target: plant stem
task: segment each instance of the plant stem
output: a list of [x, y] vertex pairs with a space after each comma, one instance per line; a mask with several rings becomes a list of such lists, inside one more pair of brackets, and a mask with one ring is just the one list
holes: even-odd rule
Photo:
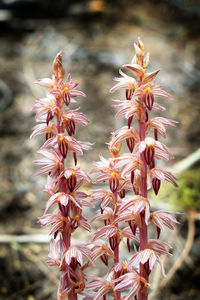
[[[139, 229], [140, 233], [140, 251], [145, 249], [147, 248], [148, 234], [147, 226], [145, 222], [145, 215], [143, 214], [141, 214], [142, 220], [142, 227]], [[140, 158], [143, 162], [144, 166], [144, 170], [142, 174], [141, 189], [141, 196], [147, 198], [147, 165], [143, 153], [141, 153], [140, 156]], [[145, 122], [143, 122], [139, 121], [139, 131], [140, 139], [142, 142], [145, 138]], [[148, 276], [146, 272], [143, 264], [140, 264], [140, 276], [144, 277], [147, 281], [148, 283]], [[147, 300], [148, 298], [148, 294], [141, 291], [140, 291], [138, 296], [138, 300]]]
[[[119, 244], [120, 240], [119, 242], [117, 238], [117, 244], [114, 250], [114, 264], [119, 263]], [[118, 197], [117, 191], [114, 193], [115, 201], [114, 213], [116, 216], [117, 210], [117, 195]], [[116, 295], [115, 299], [118, 300], [122, 299], [121, 298], [120, 293], [119, 291], [116, 291], [115, 295]], [[118, 277], [118, 275], [115, 271], [114, 273], [114, 279], [117, 279]], [[118, 224], [116, 224], [116, 227], [118, 227]]]

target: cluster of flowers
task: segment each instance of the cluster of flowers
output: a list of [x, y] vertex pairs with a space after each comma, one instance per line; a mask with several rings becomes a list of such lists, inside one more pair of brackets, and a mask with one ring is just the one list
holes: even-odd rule
[[[70, 74], [64, 82], [65, 71], [62, 64], [62, 57], [60, 52], [56, 57], [53, 63], [53, 74], [52, 79], [46, 78], [37, 81], [34, 83], [49, 89], [50, 91], [45, 98], [37, 99], [33, 109], [38, 111], [36, 115], [36, 120], [41, 122], [34, 127], [31, 138], [39, 134], [46, 134], [46, 141], [38, 152], [45, 157], [34, 162], [44, 166], [34, 175], [40, 175], [48, 172], [47, 183], [45, 187], [45, 191], [50, 197], [46, 204], [45, 213], [39, 220], [43, 226], [52, 225], [49, 234], [54, 236], [50, 243], [51, 249], [49, 255], [48, 264], [52, 266], [58, 266], [60, 269], [60, 283], [57, 295], [58, 300], [67, 297], [70, 299], [77, 299], [77, 294], [83, 292], [85, 277], [84, 270], [91, 262], [90, 251], [83, 245], [71, 246], [71, 234], [79, 227], [91, 232], [91, 228], [87, 220], [82, 214], [82, 206], [92, 206], [89, 202], [85, 200], [89, 195], [79, 190], [84, 183], [91, 181], [90, 177], [77, 166], [77, 155], [83, 155], [83, 150], [88, 150], [92, 147], [90, 143], [77, 141], [73, 136], [75, 133], [77, 123], [83, 126], [89, 125], [89, 121], [83, 113], [79, 112], [79, 108], [72, 110], [68, 109], [70, 104], [76, 102], [75, 97], [80, 96], [86, 96], [83, 92], [76, 90], [78, 83], [72, 80]], [[67, 168], [66, 161], [72, 155], [75, 166], [71, 168], [69, 160]], [[56, 207], [52, 213], [46, 213], [52, 206]], [[82, 261], [85, 256], [87, 258], [87, 262]]]
[[[153, 101], [156, 96], [171, 98], [169, 94], [163, 91], [161, 86], [156, 84], [154, 79], [159, 70], [147, 74], [147, 69], [149, 62], [149, 53], [145, 57], [144, 45], [139, 37], [138, 44], [134, 44], [136, 54], [130, 63], [123, 66], [129, 69], [133, 73], [134, 78], [126, 75], [120, 70], [122, 77], [113, 79], [118, 82], [111, 90], [111, 93], [121, 89], [125, 89], [126, 100], [118, 101], [114, 106], [120, 110], [115, 117], [124, 116], [127, 120], [127, 125], [113, 132], [108, 147], [111, 157], [107, 159], [100, 157], [100, 162], [95, 163], [96, 167], [93, 171], [101, 174], [96, 178], [96, 182], [109, 181], [110, 191], [98, 190], [91, 195], [93, 201], [101, 200], [101, 210], [93, 220], [104, 220], [104, 227], [98, 229], [94, 235], [94, 240], [104, 237], [108, 239], [110, 246], [109, 252], [102, 243], [94, 248], [101, 247], [101, 258], [106, 265], [108, 256], [113, 257], [113, 264], [104, 279], [98, 278], [89, 285], [99, 289], [94, 299], [106, 298], [107, 291], [112, 290], [114, 299], [121, 299], [120, 292], [129, 289], [128, 295], [123, 299], [134, 299], [144, 300], [148, 298], [149, 276], [156, 263], [160, 264], [164, 275], [164, 270], [159, 254], [171, 255], [168, 251], [169, 247], [166, 243], [153, 239], [148, 239], [148, 227], [151, 222], [156, 226], [158, 239], [161, 231], [166, 227], [173, 229], [173, 223], [177, 223], [176, 219], [166, 211], [160, 211], [150, 212], [150, 202], [147, 196], [147, 191], [152, 187], [157, 196], [162, 181], [166, 180], [176, 186], [176, 177], [170, 172], [155, 165], [155, 159], [162, 159], [166, 161], [172, 156], [165, 145], [158, 140], [159, 134], [165, 138], [166, 134], [165, 126], [175, 126], [176, 122], [160, 117], [149, 119], [149, 112], [153, 109], [164, 110], [166, 109]], [[122, 261], [119, 258], [119, 244], [124, 237], [127, 241], [127, 247], [130, 252], [130, 241], [133, 240], [135, 252], [131, 259]], [[126, 142], [129, 152], [120, 156], [122, 141]], [[134, 129], [131, 124], [135, 118], [136, 122]], [[122, 222], [127, 222], [127, 228]], [[132, 190], [133, 196], [129, 195]]]
[[[78, 293], [85, 296], [84, 300], [101, 299], [105, 300], [108, 294], [116, 300], [121, 300], [121, 291], [128, 291], [123, 299], [148, 300], [149, 275], [158, 262], [161, 266], [164, 275], [164, 269], [160, 258], [161, 254], [169, 255], [169, 245], [158, 240], [162, 230], [166, 228], [173, 229], [177, 219], [165, 211], [159, 211], [151, 212], [147, 193], [151, 186], [157, 196], [162, 181], [167, 181], [177, 187], [175, 175], [163, 168], [156, 167], [155, 159], [169, 160], [172, 156], [165, 145], [158, 140], [158, 136], [166, 137], [166, 131], [165, 126], [175, 126], [175, 121], [160, 117], [149, 119], [149, 114], [152, 109], [164, 111], [164, 107], [153, 101], [156, 96], [171, 98], [154, 80], [159, 70], [148, 74], [147, 69], [149, 62], [149, 53], [145, 55], [144, 46], [140, 38], [135, 45], [135, 55], [130, 64], [123, 65], [133, 73], [134, 77], [128, 76], [120, 70], [122, 77], [113, 79], [118, 83], [111, 89], [111, 93], [121, 89], [125, 89], [126, 100], [118, 101], [114, 106], [120, 110], [115, 117], [124, 116], [127, 120], [127, 125], [113, 132], [108, 147], [110, 157], [106, 160], [101, 154], [99, 162], [94, 163], [95, 167], [91, 173], [100, 173], [94, 183], [109, 181], [109, 190], [101, 189], [95, 191], [91, 194], [92, 202], [101, 201], [100, 209], [91, 222], [102, 220], [105, 224], [95, 232], [89, 250], [84, 245], [70, 246], [71, 233], [80, 226], [90, 232], [90, 226], [87, 221], [82, 215], [82, 205], [92, 205], [83, 199], [89, 195], [76, 191], [85, 182], [89, 182], [90, 178], [78, 168], [65, 168], [64, 161], [70, 152], [74, 156], [75, 166], [77, 161], [77, 154], [81, 155], [83, 149], [89, 150], [90, 144], [76, 141], [72, 136], [75, 132], [76, 121], [84, 126], [88, 124], [88, 119], [76, 110], [69, 112], [68, 107], [74, 96], [83, 96], [84, 94], [74, 89], [78, 85], [68, 76], [66, 82], [63, 82], [64, 71], [60, 53], [55, 59], [53, 66], [53, 80], [45, 79], [37, 81], [37, 84], [50, 88], [50, 92], [45, 99], [39, 99], [34, 107], [39, 110], [36, 119], [46, 115], [46, 122], [35, 126], [32, 136], [45, 132], [47, 140], [39, 152], [46, 157], [35, 162], [46, 166], [37, 172], [37, 175], [49, 172], [46, 190], [50, 197], [47, 203], [45, 213], [52, 205], [57, 204], [56, 210], [51, 214], [46, 214], [40, 218], [41, 225], [52, 225], [50, 234], [54, 234], [54, 238], [51, 242], [51, 251], [49, 255], [49, 264], [59, 266], [61, 274], [60, 285], [58, 291], [58, 300], [63, 298], [76, 299]], [[103, 263], [110, 266], [104, 278], [87, 276], [84, 272], [99, 257]], [[131, 259], [122, 261], [119, 255], [120, 242], [126, 238], [128, 251], [134, 244], [134, 253]], [[157, 239], [148, 239], [148, 226], [152, 223], [156, 226]], [[120, 153], [123, 140], [126, 142], [129, 152], [122, 155]], [[92, 277], [92, 281], [85, 285], [85, 280]], [[56, 115], [57, 125], [51, 121]], [[132, 124], [133, 120], [137, 121], [133, 129]], [[112, 259], [114, 263], [109, 263], [107, 259]], [[90, 294], [85, 294], [87, 289]], [[100, 240], [106, 237], [106, 241]]]

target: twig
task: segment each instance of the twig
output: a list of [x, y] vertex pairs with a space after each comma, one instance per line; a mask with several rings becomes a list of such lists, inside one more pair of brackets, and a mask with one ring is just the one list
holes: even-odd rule
[[181, 266], [183, 262], [184, 262], [190, 251], [193, 244], [195, 232], [195, 221], [196, 213], [194, 212], [189, 212], [187, 216], [188, 220], [188, 234], [184, 249], [183, 250], [181, 254], [165, 277], [161, 282], [159, 286], [150, 294], [149, 299], [150, 300], [154, 299], [155, 296], [159, 293], [161, 289], [167, 285], [172, 278], [176, 272]]
[[[1, 234], [0, 237], [0, 244], [18, 243], [20, 244], [23, 243], [36, 243], [49, 244], [50, 238], [47, 234], [31, 234], [19, 235]], [[78, 242], [78, 240], [73, 239], [74, 243]]]

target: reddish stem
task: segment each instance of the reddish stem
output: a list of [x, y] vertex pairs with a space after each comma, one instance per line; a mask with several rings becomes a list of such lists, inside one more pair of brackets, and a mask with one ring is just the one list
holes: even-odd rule
[[[141, 215], [142, 219], [142, 226], [140, 229], [140, 251], [146, 249], [147, 247], [148, 235], [148, 231], [147, 226], [145, 222], [145, 215], [143, 214]], [[143, 153], [140, 154], [140, 158], [143, 162], [144, 166], [144, 171], [142, 175], [141, 190], [141, 196], [147, 198], [147, 165]], [[145, 122], [143, 122], [139, 121], [139, 131], [140, 139], [142, 142], [145, 138], [146, 133], [145, 132]], [[143, 264], [140, 264], [140, 275], [146, 279], [148, 283], [148, 276], [146, 272]], [[138, 296], [138, 300], [147, 300], [148, 298], [148, 294], [140, 291]]]
[[[119, 262], [119, 245], [120, 241], [117, 241], [117, 244], [114, 250], [114, 264], [120, 263]], [[114, 213], [116, 216], [117, 210], [117, 195], [118, 197], [117, 191], [114, 193], [115, 201]], [[120, 292], [118, 291], [116, 291], [115, 295], [115, 297], [116, 295], [115, 300], [120, 300], [121, 298]], [[114, 272], [114, 279], [117, 279], [118, 277], [118, 276], [117, 272]], [[116, 227], [118, 227], [118, 224], [116, 224]], [[117, 285], [117, 284], [118, 283], [114, 284]]]

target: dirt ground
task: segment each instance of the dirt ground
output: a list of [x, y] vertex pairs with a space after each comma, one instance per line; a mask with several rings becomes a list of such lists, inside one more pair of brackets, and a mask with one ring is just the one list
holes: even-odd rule
[[[37, 150], [42, 142], [42, 138], [29, 139], [31, 129], [35, 124], [32, 108], [36, 97], [44, 96], [44, 90], [31, 84], [37, 79], [51, 76], [51, 65], [54, 57], [61, 49], [63, 53], [63, 60], [67, 70], [71, 72], [73, 78], [80, 81], [80, 89], [87, 93], [87, 98], [79, 102], [82, 110], [92, 122], [87, 128], [80, 128], [77, 136], [79, 140], [95, 143], [92, 150], [79, 159], [80, 166], [87, 171], [91, 168], [92, 161], [97, 160], [100, 152], [107, 156], [106, 143], [109, 139], [110, 133], [121, 126], [123, 121], [114, 119], [115, 110], [111, 107], [113, 96], [116, 100], [123, 95], [110, 96], [109, 90], [113, 85], [112, 77], [117, 76], [121, 65], [130, 61], [133, 55], [133, 44], [140, 35], [146, 47], [151, 54], [150, 70], [161, 68], [158, 80], [173, 97], [172, 101], [162, 100], [167, 109], [163, 116], [180, 121], [177, 130], [169, 129], [166, 144], [175, 156], [175, 161], [181, 160], [199, 147], [199, 99], [200, 92], [198, 83], [200, 74], [198, 23], [198, 12], [200, 8], [197, 1], [181, 1], [190, 3], [189, 7], [196, 7], [196, 10], [184, 11], [181, 7], [170, 6], [170, 1], [132, 1], [102, 1], [103, 5], [98, 12], [88, 1], [69, 1], [64, 15], [60, 17], [51, 15], [43, 18], [40, 12], [36, 15], [26, 8], [20, 16], [9, 7], [11, 15], [8, 20], [1, 21], [0, 44], [0, 168], [0, 282], [0, 299], [25, 299], [29, 300], [40, 299], [55, 299], [58, 280], [57, 271], [50, 269], [45, 262], [49, 249], [48, 243], [37, 235], [48, 233], [48, 229], [41, 228], [37, 221], [38, 217], [42, 215], [47, 198], [43, 192], [45, 177], [33, 178], [36, 168], [31, 162], [38, 157]], [[163, 300], [186, 300], [199, 299], [199, 287], [195, 280], [198, 274], [194, 272], [194, 264], [190, 263], [177, 276], [178, 287], [171, 286], [162, 296]], [[33, 242], [18, 242], [12, 236], [32, 235]], [[83, 233], [77, 232], [75, 239], [89, 239]], [[181, 277], [187, 282], [192, 281], [183, 287]], [[88, 217], [92, 215], [92, 211], [87, 211]], [[87, 189], [94, 188], [88, 185]], [[195, 277], [191, 278], [191, 272]]]

